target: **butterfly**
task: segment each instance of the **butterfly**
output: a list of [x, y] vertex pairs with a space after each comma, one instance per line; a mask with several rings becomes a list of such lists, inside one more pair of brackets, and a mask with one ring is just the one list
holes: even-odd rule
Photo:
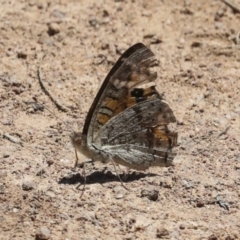
[[[94, 161], [98, 161], [105, 163], [112, 161], [118, 165], [122, 165], [137, 170], [145, 170], [153, 166], [167, 166], [171, 165], [176, 154], [171, 150], [177, 143], [177, 133], [168, 129], [168, 124], [177, 122], [173, 112], [156, 89], [154, 82], [158, 74], [151, 69], [156, 63], [153, 52], [142, 43], [137, 43], [125, 51], [110, 71], [105, 79], [92, 104], [86, 118], [82, 132], [72, 132], [70, 136], [71, 142], [75, 149]], [[150, 82], [152, 86], [148, 86]]]

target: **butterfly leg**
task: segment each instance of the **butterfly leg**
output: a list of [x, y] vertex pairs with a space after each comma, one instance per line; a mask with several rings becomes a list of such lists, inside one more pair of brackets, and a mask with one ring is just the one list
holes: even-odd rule
[[[86, 182], [86, 175], [85, 166], [85, 162], [82, 163], [83, 168], [82, 175], [84, 179], [84, 184], [82, 190], [81, 190], [82, 192], [80, 196], [80, 199], [83, 195], [85, 190]], [[75, 163], [75, 169], [78, 165], [78, 159], [77, 150], [75, 149], [76, 162]], [[76, 189], [80, 189], [78, 188], [82, 185], [80, 184], [76, 187]]]
[[129, 170], [129, 168], [124, 167], [124, 169], [121, 169], [120, 165], [118, 164], [116, 164], [116, 165], [119, 170], [119, 172], [122, 172], [123, 174], [122, 180], [123, 179], [125, 182], [128, 178]]
[[110, 158], [112, 162], [116, 173], [120, 181], [122, 186], [127, 190], [129, 191], [129, 190], [124, 184], [121, 179], [116, 167], [116, 165], [113, 159], [112, 158], [111, 156]]
[[76, 161], [74, 167], [75, 169], [77, 167], [78, 163], [78, 157], [76, 147], [75, 149], [75, 153]]

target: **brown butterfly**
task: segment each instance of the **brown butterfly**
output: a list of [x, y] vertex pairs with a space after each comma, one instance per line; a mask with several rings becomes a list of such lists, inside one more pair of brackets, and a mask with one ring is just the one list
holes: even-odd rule
[[157, 77], [157, 72], [152, 72], [150, 68], [156, 64], [156, 60], [151, 50], [141, 43], [137, 43], [124, 52], [108, 74], [94, 100], [86, 118], [82, 133], [73, 132], [70, 137], [73, 145], [75, 149], [94, 161], [98, 161], [105, 163], [112, 161], [117, 164], [123, 165], [138, 170], [144, 170], [152, 166], [167, 166], [171, 164], [176, 154], [172, 152], [172, 148], [177, 144], [177, 133], [169, 130], [167, 125], [176, 121], [175, 117], [168, 104], [164, 102], [161, 96], [153, 85], [149, 87], [141, 88], [142, 84], [153, 83]]

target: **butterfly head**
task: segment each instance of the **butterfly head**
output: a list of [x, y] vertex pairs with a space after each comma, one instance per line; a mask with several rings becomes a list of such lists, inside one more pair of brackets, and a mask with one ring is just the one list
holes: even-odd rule
[[[99, 156], [102, 156], [101, 154], [99, 155], [99, 151], [94, 148], [94, 150], [89, 147], [86, 140], [86, 135], [80, 132], [75, 132], [73, 131], [70, 135], [71, 142], [72, 144], [75, 149], [76, 150], [82, 154], [86, 157], [92, 159], [99, 159]], [[101, 157], [99, 161], [102, 161]], [[95, 149], [95, 153], [94, 151]]]
[[71, 142], [74, 148], [80, 152], [82, 152], [81, 147], [82, 149], [83, 144], [82, 133], [80, 132], [75, 132], [73, 131], [70, 135]]

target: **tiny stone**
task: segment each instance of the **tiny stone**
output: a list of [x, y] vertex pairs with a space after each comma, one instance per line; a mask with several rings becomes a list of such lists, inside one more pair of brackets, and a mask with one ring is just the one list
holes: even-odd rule
[[36, 176], [41, 176], [45, 174], [46, 174], [45, 168], [44, 170], [43, 168], [41, 169], [37, 172]]
[[59, 10], [55, 9], [51, 14], [52, 16], [56, 18], [62, 19], [67, 15], [65, 13]]
[[22, 85], [22, 84], [15, 76], [11, 76], [9, 79], [9, 83], [13, 86], [18, 87]]
[[109, 49], [109, 44], [107, 43], [103, 43], [101, 47], [102, 50]]
[[58, 24], [54, 23], [50, 23], [48, 27], [48, 34], [51, 36], [55, 35], [60, 32], [60, 29]]
[[8, 57], [14, 54], [15, 53], [11, 50], [7, 50], [6, 54]]
[[235, 169], [238, 170], [240, 169], [240, 163], [236, 164], [235, 165]]
[[37, 3], [37, 5], [38, 9], [42, 9], [46, 8], [46, 4], [42, 3]]
[[162, 186], [162, 187], [171, 189], [173, 187], [173, 183], [171, 179], [170, 178], [166, 179], [165, 180], [164, 178], [160, 180], [160, 186]]
[[17, 208], [13, 208], [13, 212], [16, 213], [20, 210]]
[[163, 42], [162, 37], [160, 36], [154, 35], [151, 39], [151, 44], [158, 44]]
[[185, 226], [182, 224], [181, 223], [179, 227], [181, 230], [185, 229]]
[[91, 19], [90, 18], [89, 23], [92, 27], [96, 27], [98, 25], [98, 21], [95, 19]]
[[107, 58], [103, 55], [99, 55], [94, 61], [94, 65], [99, 65], [103, 63], [106, 59]]
[[202, 47], [202, 43], [200, 42], [193, 42], [191, 45], [192, 48], [197, 48]]
[[157, 229], [156, 237], [162, 239], [168, 237], [170, 235], [168, 230], [164, 228], [160, 228], [162, 229]]
[[12, 91], [17, 95], [22, 94], [20, 93], [24, 92], [24, 89], [21, 87], [15, 87], [11, 89], [13, 90]]
[[50, 159], [46, 161], [48, 165], [49, 166], [50, 166], [55, 162], [51, 159]]
[[115, 198], [117, 199], [121, 199], [125, 196], [122, 194], [117, 194]]
[[39, 240], [46, 240], [50, 238], [50, 231], [46, 226], [42, 226], [39, 230], [40, 231], [36, 234], [36, 238]]
[[115, 197], [116, 199], [120, 199], [124, 198], [125, 194], [126, 194], [126, 190], [121, 186], [117, 186], [113, 188], [113, 192], [115, 193]]
[[24, 181], [22, 185], [22, 189], [26, 191], [32, 190], [35, 186], [34, 182], [28, 181]]
[[27, 53], [21, 50], [22, 51], [18, 51], [17, 54], [18, 59], [19, 58], [26, 59], [27, 57]]
[[38, 111], [43, 111], [44, 110], [44, 106], [43, 106], [40, 104], [34, 102], [32, 105], [32, 107], [35, 112]]
[[28, 3], [30, 7], [31, 7], [35, 6], [36, 2], [37, 1], [32, 0], [30, 1], [28, 2], [30, 3]]
[[200, 208], [203, 207], [204, 207], [204, 202], [202, 201], [198, 201], [196, 205], [196, 206]]
[[61, 219], [66, 220], [68, 220], [69, 219], [67, 215], [63, 214], [61, 214], [59, 215]]
[[45, 44], [49, 46], [52, 46], [54, 44], [54, 40], [47, 35], [46, 34], [42, 34], [39, 38], [37, 42], [40, 44]]
[[22, 223], [24, 224], [22, 225], [26, 226], [30, 226], [30, 222], [27, 221]]
[[1, 122], [3, 125], [11, 125], [10, 121], [7, 119], [2, 119]]
[[192, 55], [188, 54], [186, 55], [184, 60], [187, 61], [191, 61], [193, 59]]
[[158, 199], [158, 194], [159, 192], [155, 190], [142, 190], [141, 193], [141, 197], [146, 197], [150, 200], [155, 201]]
[[22, 195], [23, 199], [27, 199], [28, 197], [28, 195], [26, 194], [24, 194]]
[[152, 38], [156, 35], [153, 33], [147, 33], [142, 37], [147, 38]]

